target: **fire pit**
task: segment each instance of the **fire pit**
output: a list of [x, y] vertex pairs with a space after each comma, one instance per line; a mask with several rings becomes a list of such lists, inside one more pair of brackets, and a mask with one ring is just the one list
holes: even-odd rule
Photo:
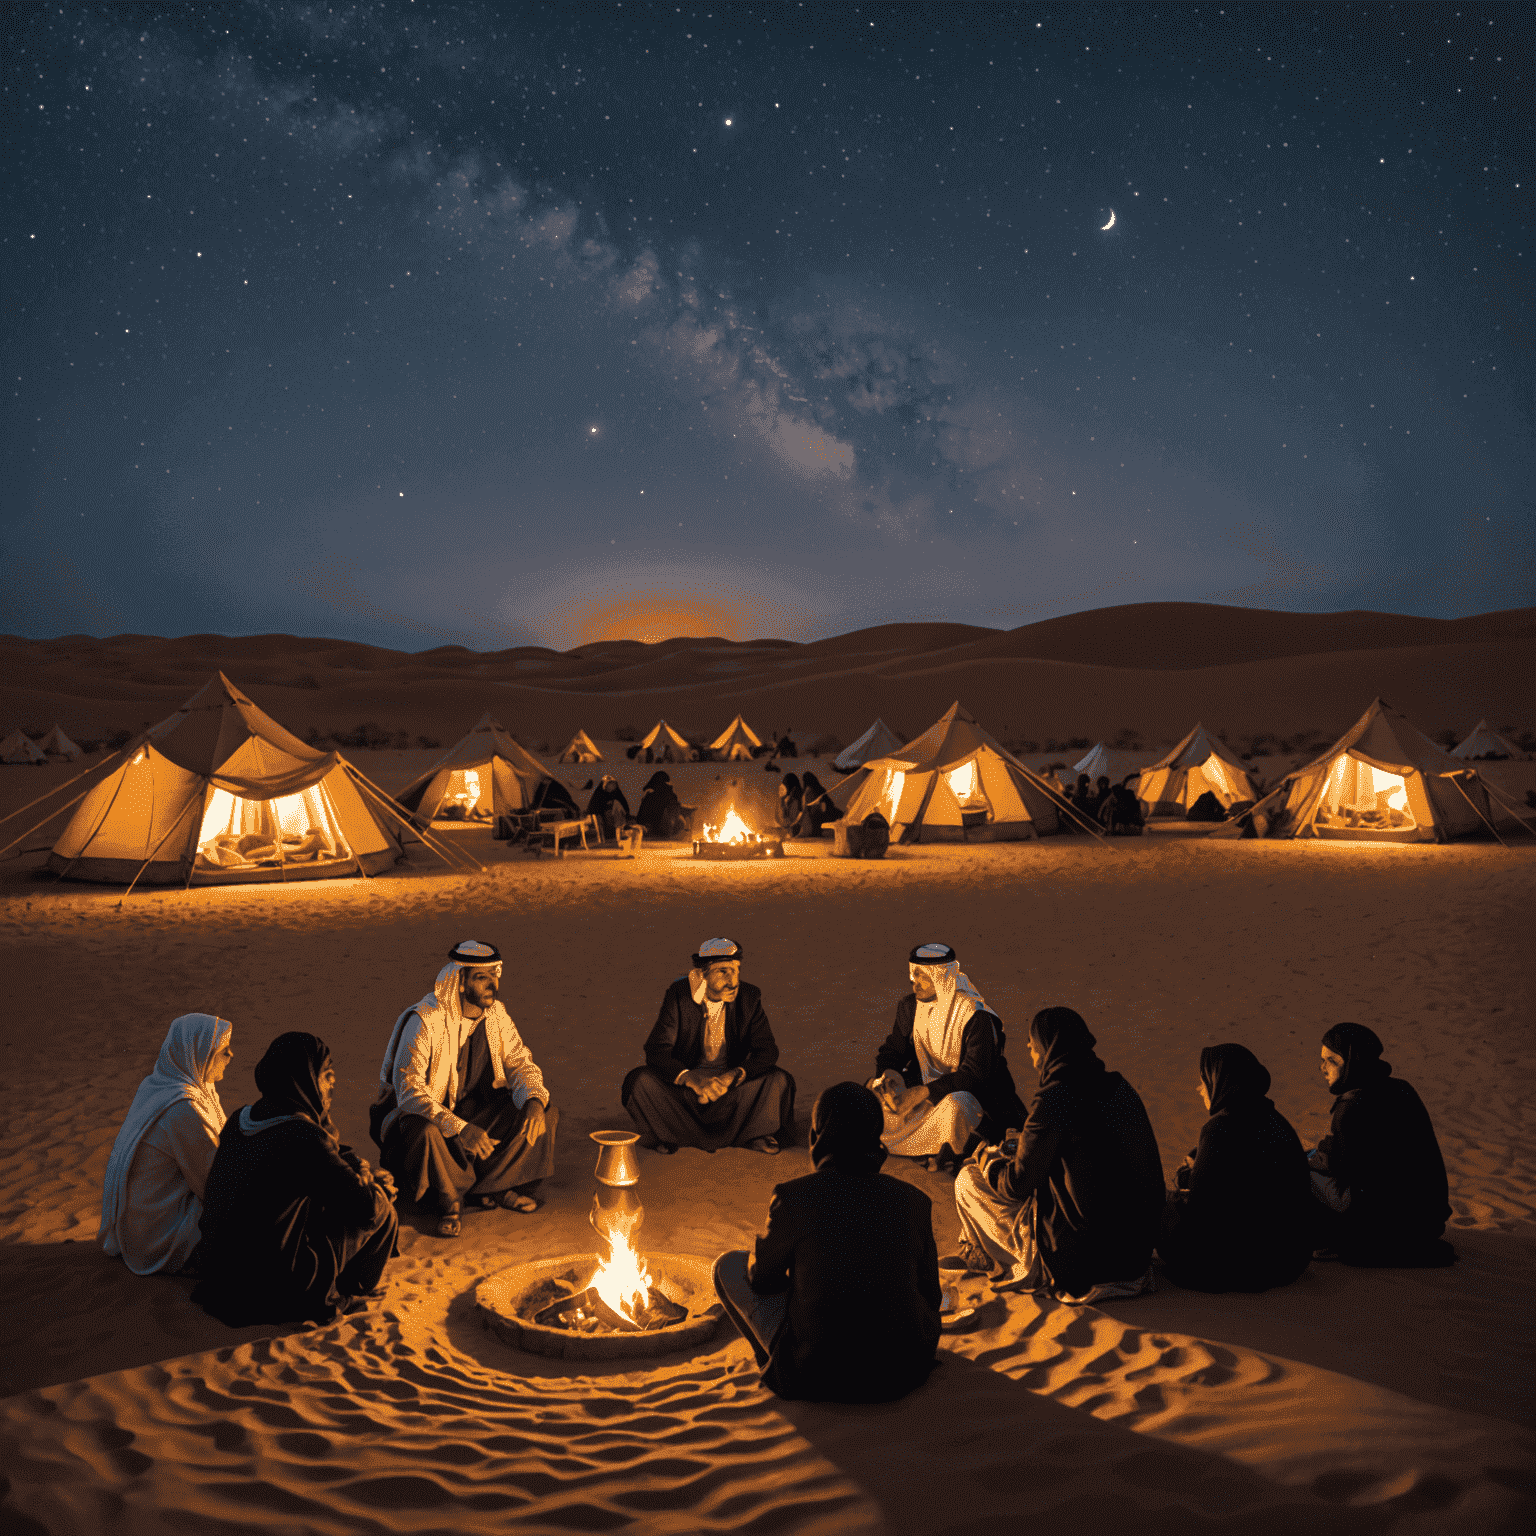
[[652, 1356], [701, 1343], [711, 1337], [722, 1312], [713, 1292], [712, 1268], [706, 1260], [671, 1254], [641, 1256], [632, 1241], [645, 1217], [636, 1189], [639, 1179], [635, 1131], [596, 1131], [590, 1137], [600, 1148], [595, 1174], [599, 1185], [588, 1218], [608, 1243], [609, 1255], [571, 1255], [519, 1265], [489, 1278], [477, 1288], [476, 1301], [483, 1324], [505, 1340], [531, 1352], [570, 1359], [613, 1359]]
[[740, 816], [733, 803], [718, 826], [705, 824], [701, 836], [693, 840], [692, 849], [694, 857], [721, 860], [734, 860], [784, 857], [783, 838], [775, 833], [760, 833], [752, 830]]

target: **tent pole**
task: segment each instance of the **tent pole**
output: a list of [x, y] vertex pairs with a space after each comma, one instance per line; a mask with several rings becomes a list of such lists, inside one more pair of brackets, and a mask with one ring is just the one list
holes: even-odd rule
[[472, 868], [486, 873], [486, 867], [470, 856], [454, 850], [451, 858], [446, 847], [424, 830], [417, 827], [394, 806], [389, 797], [347, 760], [342, 759], [349, 772], [379, 800], [384, 810], [437, 854], [450, 868], [457, 869], [464, 867], [455, 863], [454, 858], [465, 859]]
[[120, 899], [119, 910], [148, 865], [184, 819], [197, 797], [189, 796], [181, 812], [144, 861]]
[[1505, 849], [1509, 846], [1489, 820], [1476, 805], [1459, 781], [1459, 777], [1454, 775], [1448, 775], [1453, 783], [1474, 812]]
[[48, 813], [40, 820], [29, 827], [11, 843], [0, 849], [0, 855], [4, 854], [38, 830], [42, 826], [74, 805], [91, 793], [91, 789], [87, 789], [62, 806]]
[[[100, 762], [84, 770], [51, 789], [41, 796], [0, 818], [0, 825], [63, 790], [81, 779], [106, 767], [114, 757], [119, 757], [125, 755], [128, 749], [124, 748], [110, 754]], [[58, 814], [58, 812], [52, 812], [49, 816]], [[76, 800], [84, 797], [77, 795]], [[69, 803], [74, 804], [75, 800]]]

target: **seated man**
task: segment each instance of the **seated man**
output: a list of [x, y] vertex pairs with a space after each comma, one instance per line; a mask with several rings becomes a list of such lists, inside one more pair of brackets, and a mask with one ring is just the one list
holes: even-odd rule
[[542, 1204], [533, 1191], [552, 1172], [559, 1111], [551, 1105], [540, 1071], [497, 995], [502, 963], [495, 946], [467, 939], [450, 952], [448, 964], [438, 973], [433, 992], [399, 1015], [381, 1065], [379, 1096], [369, 1116], [383, 1161], [403, 1192], [437, 1214], [437, 1236], [459, 1237], [462, 1202], [532, 1214]]
[[755, 1352], [765, 1387], [786, 1399], [862, 1402], [891, 1401], [919, 1386], [933, 1366], [940, 1329], [941, 1293], [929, 1200], [906, 1182], [882, 1175], [881, 1110], [876, 1098], [862, 1086], [844, 1081], [819, 1095], [812, 1114], [811, 1155], [815, 1173], [775, 1187], [765, 1230], [750, 1261], [744, 1251], [727, 1252], [715, 1263], [715, 1286], [723, 1306]]
[[999, 1276], [994, 1283], [1053, 1294], [1076, 1305], [1141, 1294], [1152, 1289], [1151, 1257], [1165, 1201], [1161, 1162], [1153, 1130], [1139, 1095], [1120, 1074], [1108, 1072], [1093, 1050], [1095, 1039], [1077, 1012], [1060, 1007], [1041, 1010], [1030, 1023], [1030, 1055], [1039, 1075], [1039, 1090], [1014, 1153], [988, 1146], [960, 1171], [955, 1195], [962, 1229], [961, 1256], [970, 1273]]
[[742, 950], [733, 940], [717, 937], [701, 945], [689, 974], [670, 985], [645, 1046], [646, 1064], [629, 1072], [622, 1085], [621, 1098], [646, 1147], [670, 1154], [681, 1144], [712, 1152], [732, 1145], [774, 1155], [793, 1138], [794, 1078], [776, 1066], [778, 1049], [757, 987], [740, 981]]
[[914, 947], [908, 963], [912, 991], [897, 1004], [894, 1026], [876, 1056], [876, 1075], [867, 1085], [879, 1095], [884, 1109], [883, 1144], [889, 1153], [916, 1158], [937, 1157], [940, 1168], [953, 1170], [978, 1138], [998, 1141], [1006, 1129], [1022, 1126], [1026, 1117], [1003, 1052], [1005, 1037], [1002, 1024], [960, 970], [954, 949], [942, 943]]
[[617, 840], [622, 829], [630, 823], [632, 816], [628, 801], [613, 775], [605, 773], [589, 799], [586, 810], [587, 815], [596, 817], [604, 838]]
[[134, 1274], [175, 1273], [188, 1268], [199, 1242], [203, 1195], [226, 1119], [217, 1087], [232, 1057], [232, 1025], [208, 1014], [187, 1014], [172, 1020], [153, 1072], [142, 1080], [109, 1157], [104, 1179], [100, 1239], [108, 1256], [121, 1256]]
[[1417, 1092], [1381, 1058], [1383, 1044], [1373, 1030], [1353, 1022], [1335, 1025], [1322, 1038], [1321, 1067], [1334, 1101], [1330, 1131], [1309, 1158], [1317, 1203], [1312, 1214], [1317, 1255], [1363, 1266], [1440, 1267], [1454, 1263], [1455, 1251], [1442, 1237], [1451, 1209], [1444, 1163], [1430, 1116]]
[[208, 1177], [200, 1223], [199, 1274], [191, 1299], [230, 1327], [289, 1321], [326, 1322], [366, 1306], [377, 1291], [396, 1244], [397, 1226], [393, 1182], [339, 1141], [330, 1113], [335, 1077], [329, 1049], [316, 1035], [291, 1031], [275, 1039], [254, 1070], [261, 1097], [226, 1121]]

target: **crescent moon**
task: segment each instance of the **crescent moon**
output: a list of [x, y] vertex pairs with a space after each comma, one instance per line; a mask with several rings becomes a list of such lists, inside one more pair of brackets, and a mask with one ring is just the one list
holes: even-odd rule
[[1109, 220], [1104, 226], [1101, 226], [1101, 231], [1106, 231], [1114, 227], [1116, 221], [1114, 212], [1111, 208]]

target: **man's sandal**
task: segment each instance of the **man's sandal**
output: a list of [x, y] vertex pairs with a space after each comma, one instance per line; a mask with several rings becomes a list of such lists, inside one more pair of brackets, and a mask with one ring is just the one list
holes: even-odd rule
[[521, 1214], [533, 1214], [544, 1206], [544, 1201], [532, 1195], [514, 1190], [510, 1190], [495, 1198], [495, 1203], [503, 1209]]
[[745, 1144], [747, 1149], [767, 1155], [777, 1155], [780, 1150], [780, 1145], [774, 1136], [762, 1136], [751, 1140]]
[[459, 1206], [455, 1205], [440, 1215], [434, 1230], [436, 1236], [443, 1238], [458, 1238], [462, 1232], [460, 1210]]

